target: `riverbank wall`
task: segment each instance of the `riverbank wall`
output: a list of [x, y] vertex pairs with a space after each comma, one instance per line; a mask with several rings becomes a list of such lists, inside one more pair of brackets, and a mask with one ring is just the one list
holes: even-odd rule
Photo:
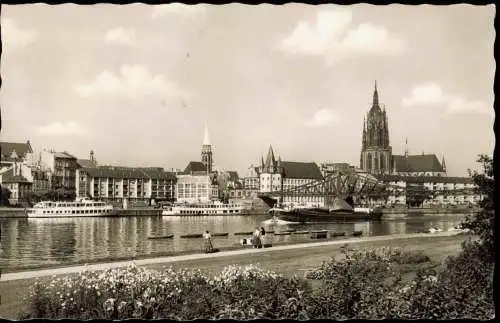
[[0, 209], [0, 218], [26, 218], [27, 216], [24, 208], [13, 208], [3, 207], [1, 208]]
[[476, 208], [448, 208], [442, 207], [444, 208], [384, 208], [380, 209], [383, 215], [396, 214], [420, 214], [424, 215], [437, 214], [466, 214], [477, 213], [482, 209]]

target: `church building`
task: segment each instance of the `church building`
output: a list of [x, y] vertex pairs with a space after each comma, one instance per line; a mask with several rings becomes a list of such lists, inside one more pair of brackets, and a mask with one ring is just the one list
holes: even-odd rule
[[393, 155], [392, 148], [390, 144], [388, 120], [385, 106], [380, 106], [376, 81], [375, 86], [372, 105], [368, 113], [363, 122], [362, 145], [360, 160], [360, 169], [374, 175], [426, 176], [446, 176], [446, 168], [443, 156], [441, 163], [435, 154], [409, 155], [407, 147], [403, 155]]

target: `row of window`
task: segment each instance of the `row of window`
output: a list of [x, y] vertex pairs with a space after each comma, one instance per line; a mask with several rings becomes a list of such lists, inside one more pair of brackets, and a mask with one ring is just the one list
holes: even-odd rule
[[[182, 215], [192, 215], [211, 214], [219, 214], [221, 213], [214, 210], [181, 210], [179, 213]], [[240, 213], [240, 210], [222, 210], [222, 214], [227, 214]]]
[[43, 210], [43, 214], [100, 214], [104, 214], [111, 213], [112, 209], [92, 209], [90, 210]]

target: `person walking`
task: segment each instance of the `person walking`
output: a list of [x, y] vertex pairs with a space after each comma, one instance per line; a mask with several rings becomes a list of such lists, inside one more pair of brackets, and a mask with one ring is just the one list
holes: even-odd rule
[[265, 231], [264, 227], [261, 227], [260, 232], [262, 248], [263, 247], [265, 248], [270, 246], [268, 241], [269, 235], [266, 235], [266, 231]]
[[252, 243], [255, 249], [256, 248], [260, 248], [262, 247], [261, 234], [261, 230], [257, 227], [255, 231], [254, 232], [253, 236]]
[[211, 253], [214, 251], [211, 238], [211, 235], [207, 229], [203, 235], [204, 243], [204, 249], [205, 253]]

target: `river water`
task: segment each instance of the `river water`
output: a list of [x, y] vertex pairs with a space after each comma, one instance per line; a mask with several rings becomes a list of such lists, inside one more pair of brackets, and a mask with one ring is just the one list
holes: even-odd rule
[[[424, 232], [431, 227], [438, 227], [445, 231], [452, 228], [461, 222], [465, 215], [410, 215], [399, 219], [375, 221], [362, 221], [346, 223], [312, 224], [290, 224], [284, 225], [270, 224], [266, 214], [247, 216], [219, 216], [147, 217], [88, 218], [34, 219], [8, 218], [0, 219], [1, 232], [0, 249], [0, 268], [6, 271], [85, 262], [90, 263], [97, 261], [128, 257], [134, 257], [176, 252], [200, 251], [204, 242], [199, 238], [181, 238], [180, 235], [189, 234], [201, 234], [205, 229], [213, 233], [229, 233], [228, 237], [213, 237], [215, 247], [225, 247], [236, 246], [244, 236], [234, 236], [235, 232], [253, 231], [257, 226], [276, 231], [295, 229], [299, 231], [306, 230], [327, 230], [345, 232], [348, 236], [354, 231], [363, 231], [363, 236], [391, 235], [398, 234]], [[270, 234], [274, 243], [285, 242], [300, 242], [311, 241], [308, 234], [279, 236]], [[148, 236], [174, 234], [173, 239], [148, 239]]]

